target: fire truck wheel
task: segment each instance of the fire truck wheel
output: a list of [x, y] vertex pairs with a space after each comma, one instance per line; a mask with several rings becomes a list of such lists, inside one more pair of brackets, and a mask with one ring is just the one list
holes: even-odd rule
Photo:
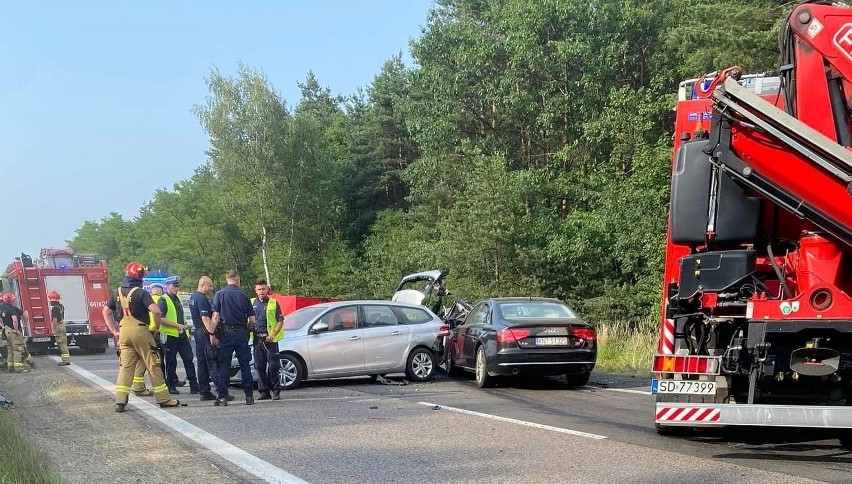
[[665, 436], [682, 436], [687, 435], [693, 430], [689, 427], [679, 426], [666, 426], [658, 424], [655, 424], [655, 429], [658, 435]]
[[840, 444], [841, 448], [849, 450], [852, 449], [852, 432], [848, 431], [844, 431], [839, 437]]

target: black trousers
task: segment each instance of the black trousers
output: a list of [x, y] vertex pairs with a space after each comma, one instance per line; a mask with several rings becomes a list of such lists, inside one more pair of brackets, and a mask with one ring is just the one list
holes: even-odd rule
[[214, 348], [210, 343], [210, 338], [203, 328], [196, 328], [194, 334], [195, 346], [195, 350], [197, 361], [197, 374], [200, 394], [206, 394], [211, 393], [211, 380], [214, 385], [219, 385], [219, 375], [218, 348]]
[[178, 380], [176, 371], [177, 359], [177, 355], [180, 354], [191, 390], [198, 390], [198, 381], [196, 376], [192, 350], [189, 340], [184, 331], [177, 337], [166, 335], [166, 340], [163, 346], [164, 348], [166, 373], [165, 380], [169, 388], [174, 388]]
[[232, 356], [236, 354], [240, 369], [243, 391], [247, 397], [253, 396], [253, 379], [250, 368], [249, 362], [251, 358], [251, 351], [248, 342], [248, 331], [240, 329], [236, 331], [224, 330], [219, 340], [218, 357], [219, 366], [220, 370], [219, 375], [219, 381], [217, 385], [217, 393], [219, 398], [227, 397], [229, 388], [231, 363]]
[[280, 364], [278, 345], [276, 342], [268, 343], [264, 340], [260, 338], [255, 338], [254, 343], [254, 360], [255, 368], [258, 374], [258, 391], [262, 394], [267, 394], [271, 391], [275, 392], [280, 391], [280, 382], [279, 378]]

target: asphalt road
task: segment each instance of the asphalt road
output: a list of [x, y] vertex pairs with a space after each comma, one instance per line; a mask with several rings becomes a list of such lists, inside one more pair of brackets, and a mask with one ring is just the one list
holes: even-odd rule
[[[585, 389], [568, 389], [558, 380], [543, 379], [526, 382], [509, 382], [488, 390], [478, 389], [472, 379], [450, 379], [441, 374], [432, 382], [399, 386], [377, 384], [365, 377], [311, 382], [297, 390], [282, 393], [282, 401], [261, 401], [245, 407], [239, 387], [230, 390], [238, 399], [225, 409], [199, 400], [184, 387], [179, 398], [190, 405], [167, 412], [310, 483], [375, 482], [673, 482], [852, 482], [852, 456], [830, 435], [798, 430], [745, 429], [734, 431], [707, 431], [688, 437], [659, 437], [652, 426], [653, 398], [647, 394], [647, 380], [596, 374]], [[73, 364], [114, 383], [118, 366], [113, 354], [84, 355], [72, 349]], [[237, 480], [262, 481], [236, 471], [231, 477]], [[195, 444], [163, 426], [163, 434]], [[130, 409], [128, 418], [151, 418], [144, 413]], [[104, 405], [111, 405], [112, 397], [104, 390]], [[222, 459], [222, 469], [234, 468]]]

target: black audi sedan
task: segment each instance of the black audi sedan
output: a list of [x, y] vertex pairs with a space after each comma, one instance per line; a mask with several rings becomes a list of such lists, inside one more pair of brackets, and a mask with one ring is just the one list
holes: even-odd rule
[[572, 309], [556, 298], [489, 298], [474, 306], [462, 324], [453, 329], [448, 344], [445, 363], [448, 374], [455, 375], [463, 370], [475, 372], [478, 387], [489, 387], [497, 376], [525, 375], [551, 376], [565, 375], [569, 386], [581, 386], [587, 383], [596, 362], [597, 351], [596, 344], [597, 335], [594, 329], [578, 317]]

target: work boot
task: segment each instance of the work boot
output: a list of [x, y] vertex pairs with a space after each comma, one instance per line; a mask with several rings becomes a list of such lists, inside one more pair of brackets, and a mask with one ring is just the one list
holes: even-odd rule
[[259, 401], [266, 400], [271, 400], [272, 396], [268, 393], [261, 393], [261, 394], [257, 400]]
[[71, 364], [70, 362], [60, 362], [59, 361], [58, 366], [67, 366]]
[[247, 396], [245, 402], [246, 400], [246, 405], [253, 405], [255, 402], [254, 398], [250, 396]]
[[160, 408], [169, 408], [182, 406], [179, 400], [171, 399], [165, 402], [159, 403]]
[[200, 395], [200, 400], [203, 401], [208, 401], [217, 400], [216, 396], [211, 393], [204, 393]]
[[168, 393], [171, 394], [180, 394], [180, 392], [174, 387], [169, 387], [168, 389]]
[[274, 390], [272, 399], [275, 400], [280, 400], [280, 391], [275, 391]]
[[214, 403], [214, 406], [228, 406], [228, 398], [217, 398]]
[[124, 404], [116, 404], [115, 407], [115, 411], [119, 413], [124, 413], [126, 409], [125, 410], [126, 405]]
[[187, 381], [185, 380], [178, 380], [175, 384], [176, 387], [183, 387], [187, 385]]

